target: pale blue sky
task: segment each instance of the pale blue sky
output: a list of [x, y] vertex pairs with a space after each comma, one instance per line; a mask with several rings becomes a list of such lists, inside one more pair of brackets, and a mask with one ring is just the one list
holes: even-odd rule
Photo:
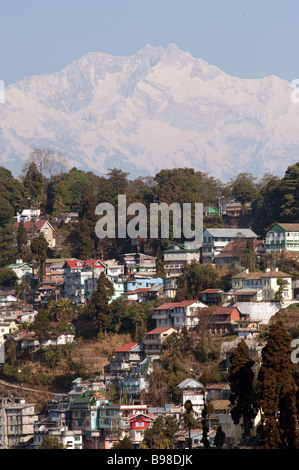
[[0, 0], [0, 78], [8, 85], [30, 75], [50, 73], [58, 71], [74, 60], [89, 52], [99, 51], [114, 55], [131, 55], [137, 52], [147, 44], [166, 47], [169, 43], [174, 43], [183, 50], [220, 68], [226, 73], [242, 78], [254, 78], [266, 75], [275, 75], [290, 81], [299, 78], [299, 0], [293, 0], [34, 0]]

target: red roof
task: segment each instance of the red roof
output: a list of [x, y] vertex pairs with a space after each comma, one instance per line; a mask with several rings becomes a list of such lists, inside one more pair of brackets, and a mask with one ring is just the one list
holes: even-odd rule
[[222, 315], [228, 315], [232, 313], [236, 308], [237, 307], [210, 307], [211, 311], [212, 309], [212, 314], [215, 315], [219, 314]]
[[[31, 229], [34, 226], [40, 230], [48, 221], [46, 220], [38, 220], [40, 221], [32, 222], [34, 221], [24, 222], [24, 226], [27, 231]], [[17, 222], [14, 224], [18, 227], [20, 223], [18, 222]]]
[[234, 294], [232, 295], [244, 295], [251, 296], [256, 295], [257, 291], [254, 292], [250, 291], [252, 292], [248, 291], [249, 292], [243, 291], [245, 292], [241, 291], [236, 291], [232, 293]]
[[213, 293], [222, 292], [222, 290], [220, 289], [207, 289], [201, 292], [202, 293]]
[[136, 342], [129, 342], [131, 343], [127, 343], [116, 350], [115, 352], [126, 352], [131, 351], [140, 344]]
[[71, 259], [64, 262], [71, 268], [83, 268], [86, 264], [92, 267], [93, 266], [98, 263], [104, 264], [104, 261], [102, 260], [83, 260]]
[[125, 294], [128, 294], [142, 292], [147, 292], [153, 290], [152, 288], [137, 288], [134, 290], [125, 292]]
[[150, 422], [154, 420], [154, 416], [151, 414], [145, 414], [141, 413], [137, 415], [133, 415], [129, 416], [128, 420], [131, 422], [143, 420], [141, 421], [145, 422]]
[[163, 332], [174, 328], [170, 327], [159, 327], [157, 328], [156, 328], [146, 333], [147, 334], [159, 334], [163, 333]]

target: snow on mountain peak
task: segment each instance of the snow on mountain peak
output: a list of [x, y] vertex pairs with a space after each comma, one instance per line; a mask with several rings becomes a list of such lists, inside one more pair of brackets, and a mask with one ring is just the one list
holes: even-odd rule
[[169, 44], [166, 48], [147, 45], [135, 54], [128, 57], [111, 55], [99, 52], [91, 52], [74, 61], [58, 72], [41, 76], [31, 76], [7, 88], [5, 105], [0, 105], [0, 143], [2, 164], [18, 174], [33, 147], [47, 148], [64, 153], [72, 166], [105, 174], [108, 168], [119, 167], [131, 173], [132, 177], [155, 173], [163, 168], [178, 167], [190, 167], [207, 172], [216, 177], [226, 180], [242, 171], [252, 171], [257, 177], [268, 171], [279, 174], [290, 164], [295, 163], [299, 151], [299, 137], [297, 132], [299, 121], [299, 108], [290, 101], [291, 86], [277, 77], [267, 77], [260, 79], [244, 80], [229, 76], [216, 67], [181, 50], [174, 44]]

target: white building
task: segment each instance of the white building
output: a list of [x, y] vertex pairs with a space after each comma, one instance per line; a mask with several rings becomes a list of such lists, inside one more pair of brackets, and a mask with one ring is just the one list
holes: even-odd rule
[[55, 429], [48, 429], [46, 425], [42, 424], [39, 424], [34, 431], [34, 438], [33, 449], [40, 449], [42, 445], [44, 440], [48, 438], [55, 438], [62, 444], [64, 449], [68, 449], [72, 450], [77, 449], [83, 449], [83, 445], [82, 430], [70, 430], [66, 427], [63, 427]]
[[204, 393], [205, 393], [203, 384], [192, 378], [188, 378], [182, 382], [178, 386], [180, 393], [180, 404], [183, 408], [186, 401], [190, 400], [192, 404], [194, 411], [198, 417], [202, 417], [201, 416], [204, 405]]
[[156, 327], [172, 327], [178, 330], [184, 328], [188, 329], [195, 326], [198, 322], [197, 316], [199, 309], [203, 308], [207, 308], [207, 305], [199, 301], [195, 300], [187, 300], [179, 302], [171, 302], [165, 303], [155, 309], [152, 317], [156, 322]]
[[267, 232], [266, 237], [266, 251], [269, 253], [280, 252], [284, 250], [295, 252], [299, 252], [299, 223], [277, 223]]
[[209, 228], [204, 231], [203, 235], [202, 254], [202, 258], [203, 262], [207, 262], [214, 263], [214, 257], [217, 256], [226, 245], [231, 242], [235, 242], [239, 237], [246, 240], [253, 240], [257, 238], [257, 236], [251, 229], [245, 228]]
[[34, 424], [38, 419], [38, 415], [35, 410], [35, 405], [26, 403], [24, 399], [10, 398], [6, 397], [0, 399], [0, 427], [1, 431], [0, 436], [0, 449], [19, 448], [26, 448], [29, 442], [33, 438], [34, 432]]
[[166, 272], [166, 277], [169, 278], [177, 277], [181, 275], [185, 264], [189, 264], [193, 261], [198, 262], [200, 261], [200, 253], [199, 249], [191, 248], [182, 244], [177, 244], [171, 245], [163, 252], [164, 260], [164, 269]]
[[40, 209], [34, 209], [30, 208], [32, 209], [23, 209], [21, 213], [17, 213], [16, 217], [15, 218], [17, 222], [21, 222], [22, 221], [23, 223], [27, 222], [31, 222], [31, 221], [35, 222], [35, 221], [39, 220], [41, 213]]
[[15, 273], [19, 280], [27, 279], [31, 279], [33, 275], [33, 266], [29, 263], [24, 263], [21, 259], [17, 259], [15, 263], [12, 263], [6, 267], [10, 269]]

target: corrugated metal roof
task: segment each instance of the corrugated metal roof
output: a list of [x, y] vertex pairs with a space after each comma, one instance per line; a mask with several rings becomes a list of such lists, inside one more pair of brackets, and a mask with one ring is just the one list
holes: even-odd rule
[[204, 231], [210, 233], [212, 236], [217, 237], [224, 237], [228, 238], [231, 237], [235, 237], [241, 234], [245, 237], [250, 238], [257, 238], [257, 236], [251, 229], [245, 228], [209, 228]]

